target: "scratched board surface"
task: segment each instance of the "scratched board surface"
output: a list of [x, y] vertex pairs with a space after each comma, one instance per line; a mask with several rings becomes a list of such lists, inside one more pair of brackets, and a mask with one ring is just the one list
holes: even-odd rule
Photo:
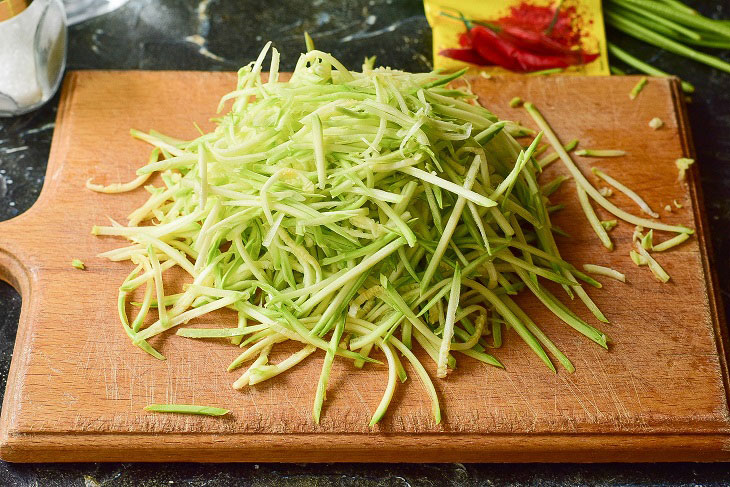
[[[589, 262], [619, 269], [627, 275], [627, 284], [601, 278], [604, 288], [587, 290], [612, 323], [600, 327], [613, 341], [608, 352], [566, 326], [531, 297], [523, 294], [519, 302], [576, 365], [576, 373], [551, 373], [515, 334], [508, 330], [503, 348], [494, 351], [507, 370], [492, 368], [462, 356], [446, 380], [434, 380], [442, 406], [443, 423], [435, 424], [426, 395], [412, 370], [406, 383], [398, 385], [389, 412], [381, 423], [372, 429], [367, 424], [384, 391], [387, 367], [367, 365], [362, 371], [343, 360], [335, 360], [320, 426], [312, 423], [311, 410], [323, 355], [316, 352], [297, 367], [274, 379], [236, 392], [231, 385], [242, 371], [226, 372], [226, 367], [241, 351], [223, 340], [189, 340], [168, 333], [150, 340], [168, 359], [157, 361], [129, 343], [116, 315], [117, 288], [131, 268], [129, 262], [113, 263], [94, 256], [125, 243], [121, 239], [92, 237], [89, 228], [110, 218], [121, 221], [147, 198], [144, 189], [121, 195], [98, 195], [83, 188], [88, 177], [104, 183], [129, 180], [148, 156], [149, 147], [128, 137], [129, 128], [153, 129], [182, 138], [196, 137], [194, 122], [209, 130], [219, 97], [236, 86], [232, 73], [90, 71], [69, 73], [64, 89], [43, 193], [34, 208], [17, 218], [0, 224], [0, 275], [20, 289], [23, 309], [1, 420], [0, 456], [14, 461], [83, 460], [327, 461], [652, 460], [725, 458], [729, 428], [721, 322], [717, 315], [693, 172], [684, 183], [678, 182], [674, 160], [691, 151], [676, 82], [654, 78], [635, 101], [628, 100], [633, 78], [532, 77], [520, 79], [473, 79], [470, 84], [482, 103], [501, 117], [535, 126], [524, 110], [508, 107], [514, 95], [536, 103], [564, 141], [578, 137], [581, 147], [626, 149], [627, 157], [607, 159], [574, 158], [587, 175], [590, 167], [599, 167], [639, 192], [667, 223], [687, 225], [699, 230], [696, 238], [658, 258], [673, 280], [660, 285], [646, 268], [635, 267], [628, 258], [633, 227], [623, 223], [611, 232], [616, 249], [610, 253], [601, 246], [579, 209], [572, 180], [552, 198], [566, 205], [553, 219], [571, 238], [557, 237], [563, 256], [578, 266]], [[223, 418], [153, 414], [142, 410], [148, 403], [214, 404], [232, 410]], [[190, 326], [231, 326], [234, 316], [224, 312], [192, 321]], [[579, 301], [572, 303], [559, 287], [553, 289], [578, 315], [599, 326]], [[611, 200], [633, 213], [639, 212], [629, 199], [617, 193]], [[545, 172], [542, 182], [566, 171], [558, 161]], [[69, 266], [73, 257], [85, 261], [86, 272]], [[656, 116], [666, 124], [655, 132], [647, 124]], [[434, 363], [418, 351], [433, 377]], [[684, 207], [667, 212], [664, 208], [675, 200]]]

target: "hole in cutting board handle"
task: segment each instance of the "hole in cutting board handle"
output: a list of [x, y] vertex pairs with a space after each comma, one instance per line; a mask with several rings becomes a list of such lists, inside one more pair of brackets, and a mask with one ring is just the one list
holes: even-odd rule
[[[18, 292], [22, 292], [24, 285], [23, 280], [27, 281], [27, 276], [24, 268], [17, 259], [17, 258], [2, 248], [0, 246], [0, 281], [6, 282]], [[0, 241], [0, 245], [2, 245], [2, 241]]]
[[13, 224], [16, 219], [0, 222], [0, 281], [6, 282], [23, 296], [27, 297], [27, 293], [30, 283], [30, 277], [27, 269], [20, 258], [11, 250], [21, 242], [18, 232], [15, 231], [18, 226]]

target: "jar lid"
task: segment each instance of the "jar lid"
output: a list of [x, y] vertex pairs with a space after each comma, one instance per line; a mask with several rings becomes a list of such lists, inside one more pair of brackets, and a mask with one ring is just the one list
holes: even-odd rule
[[0, 0], [0, 22], [10, 19], [17, 15], [26, 9], [33, 0]]

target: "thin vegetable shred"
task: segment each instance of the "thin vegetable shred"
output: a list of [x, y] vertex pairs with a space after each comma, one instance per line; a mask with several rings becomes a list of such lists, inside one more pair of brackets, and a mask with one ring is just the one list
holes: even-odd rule
[[[121, 192], [141, 187], [154, 172], [161, 176], [161, 187], [146, 186], [150, 198], [129, 215], [128, 225], [94, 226], [93, 234], [126, 237], [131, 244], [102, 254], [113, 261], [130, 261], [137, 266], [122, 283], [118, 296], [119, 318], [132, 343], [158, 359], [165, 358], [148, 340], [175, 327], [182, 338], [227, 340], [242, 350], [227, 369], [246, 368], [233, 383], [234, 388], [249, 387], [286, 372], [317, 352], [325, 356], [314, 395], [313, 418], [319, 422], [332, 368], [344, 360], [364, 369], [387, 367], [388, 378], [370, 425], [383, 418], [398, 382], [406, 382], [408, 369], [417, 375], [430, 401], [435, 422], [442, 417], [431, 374], [444, 378], [465, 356], [495, 368], [503, 366], [489, 351], [501, 345], [504, 326], [512, 328], [553, 372], [553, 359], [572, 372], [573, 364], [512, 299], [523, 288], [536, 296], [560, 320], [603, 348], [608, 337], [571, 311], [543, 285], [550, 280], [582, 300], [599, 321], [607, 321], [585, 291], [581, 282], [597, 287], [601, 285], [562, 258], [553, 237], [548, 196], [563, 180], [542, 187], [536, 182], [541, 167], [534, 157], [543, 135], [542, 131], [524, 148], [511, 134], [526, 134], [526, 128], [496, 118], [467, 90], [447, 86], [462, 74], [412, 73], [375, 66], [370, 58], [359, 72], [350, 71], [331, 55], [311, 48], [299, 58], [290, 80], [279, 74], [279, 52], [268, 43], [256, 61], [240, 70], [236, 89], [222, 98], [220, 108], [231, 106], [213, 131], [187, 142], [153, 132], [132, 134], [154, 146], [149, 162], [138, 170], [134, 182], [106, 186], [87, 184], [96, 191]], [[225, 307], [239, 317], [226, 328], [199, 328], [182, 326]], [[525, 103], [559, 156], [567, 166], [573, 163], [535, 107]], [[634, 217], [607, 203], [618, 217], [651, 228], [684, 234], [692, 231]], [[173, 267], [189, 278], [181, 293], [172, 293], [165, 277]], [[272, 349], [286, 341], [298, 344], [289, 356], [274, 362]], [[205, 406], [162, 406], [165, 411], [209, 414]], [[583, 178], [583, 197], [606, 200]], [[267, 54], [271, 55], [268, 79], [261, 74]], [[601, 267], [601, 273], [620, 278], [621, 274]]]

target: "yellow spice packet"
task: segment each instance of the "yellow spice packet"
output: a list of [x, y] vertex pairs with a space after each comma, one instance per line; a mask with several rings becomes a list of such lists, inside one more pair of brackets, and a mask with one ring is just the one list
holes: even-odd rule
[[433, 60], [435, 69], [454, 71], [466, 67], [475, 72], [485, 72], [489, 74], [540, 73], [553, 74], [610, 75], [609, 68], [601, 0], [476, 0], [467, 2], [459, 0], [424, 0], [426, 16], [433, 31]]

